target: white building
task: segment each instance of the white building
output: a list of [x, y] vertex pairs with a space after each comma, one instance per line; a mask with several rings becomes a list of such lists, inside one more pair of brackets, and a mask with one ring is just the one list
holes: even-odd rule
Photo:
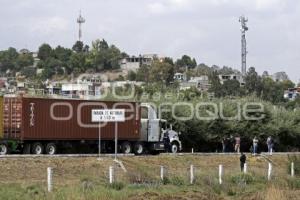
[[196, 88], [200, 91], [206, 91], [210, 88], [211, 84], [209, 82], [208, 76], [201, 76], [197, 77], [190, 77], [192, 78], [188, 81], [184, 81], [180, 83], [180, 90], [186, 90], [192, 88], [190, 87], [194, 87]]
[[62, 84], [61, 92], [63, 96], [69, 96], [72, 98], [88, 99], [97, 98], [101, 96], [100, 86], [97, 86], [91, 83], [66, 83]]
[[225, 81], [230, 80], [235, 80], [239, 81], [240, 85], [244, 85], [244, 80], [242, 76], [243, 75], [235, 74], [231, 74], [229, 75], [220, 75], [218, 76], [221, 84], [224, 84]]
[[195, 83], [197, 88], [198, 89], [203, 91], [207, 91], [210, 88], [211, 84], [210, 85], [208, 76], [204, 75], [203, 76], [195, 77], [190, 77], [192, 78], [188, 81], [191, 83]]
[[284, 98], [290, 100], [294, 100], [299, 97], [300, 97], [300, 87], [296, 87], [298, 88], [289, 88], [288, 90], [284, 91]]
[[178, 73], [175, 73], [173, 78], [175, 79], [173, 80], [181, 81], [185, 80], [185, 75], [182, 73], [177, 72]]
[[133, 56], [125, 58], [124, 58], [120, 61], [121, 69], [129, 71], [137, 71], [141, 65], [151, 65], [154, 59], [162, 59], [164, 58], [160, 57], [156, 54], [146, 54], [135, 57], [137, 56]]

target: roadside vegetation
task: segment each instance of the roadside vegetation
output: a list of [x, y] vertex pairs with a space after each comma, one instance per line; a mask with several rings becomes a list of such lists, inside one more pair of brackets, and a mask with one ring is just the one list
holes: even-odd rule
[[[248, 173], [244, 174], [240, 173], [238, 155], [212, 155], [208, 156], [192, 155], [179, 156], [171, 155], [163, 155], [159, 156], [133, 157], [124, 157], [120, 158], [128, 172], [124, 172], [119, 166], [115, 164], [112, 158], [104, 158], [100, 161], [93, 157], [87, 158], [13, 158], [0, 160], [0, 199], [70, 199], [74, 200], [93, 199], [115, 199], [119, 200], [126, 199], [138, 200], [143, 199], [208, 199], [217, 200], [222, 199], [265, 200], [271, 200], [298, 199], [300, 192], [300, 186], [299, 171], [295, 170], [295, 177], [292, 178], [288, 169], [291, 161], [295, 161], [295, 168], [299, 168], [299, 163], [295, 159], [299, 160], [298, 156], [291, 156], [279, 155], [255, 157], [248, 155]], [[47, 190], [46, 169], [49, 166], [53, 168], [53, 190], [50, 194]], [[218, 165], [223, 163], [224, 169], [223, 183], [221, 186], [218, 181]], [[108, 179], [108, 170], [109, 166], [114, 166], [115, 175], [113, 184], [109, 184]], [[190, 182], [189, 167], [192, 163], [195, 168], [195, 177], [193, 185]], [[273, 164], [272, 180], [267, 181], [267, 170], [268, 162]], [[165, 166], [164, 180], [160, 180], [160, 166]]]

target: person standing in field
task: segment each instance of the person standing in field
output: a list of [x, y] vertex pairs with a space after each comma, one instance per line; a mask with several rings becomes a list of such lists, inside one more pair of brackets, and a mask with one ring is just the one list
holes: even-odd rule
[[268, 153], [272, 153], [273, 151], [273, 140], [271, 136], [270, 135], [267, 139], [267, 143], [266, 141], [268, 149]]
[[238, 134], [235, 138], [235, 148], [234, 146], [235, 152], [239, 153], [240, 151], [240, 144], [241, 140], [239, 135]]
[[171, 150], [170, 147], [170, 142], [168, 130], [164, 133], [163, 141], [164, 143], [165, 150], [167, 153]]
[[240, 162], [241, 172], [245, 171], [244, 170], [244, 166], [246, 162], [246, 155], [242, 152], [241, 151]]
[[256, 136], [255, 136], [253, 140], [253, 154], [256, 155], [258, 147], [258, 140]]
[[226, 145], [227, 141], [226, 143], [226, 137], [223, 137], [222, 140], [222, 152], [225, 153], [226, 151], [227, 146], [226, 148], [227, 143]]

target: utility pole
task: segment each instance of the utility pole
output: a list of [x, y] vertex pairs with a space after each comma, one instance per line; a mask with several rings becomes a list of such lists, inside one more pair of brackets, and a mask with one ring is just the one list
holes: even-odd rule
[[243, 16], [241, 16], [239, 17], [239, 21], [241, 24], [241, 30], [240, 28], [241, 32], [241, 71], [243, 76], [245, 76], [247, 68], [246, 70], [246, 57], [247, 53], [246, 44], [246, 31], [248, 31], [248, 26], [247, 28], [246, 22], [248, 22], [248, 19]]
[[81, 26], [84, 22], [85, 24], [85, 19], [81, 16], [81, 12], [80, 10], [79, 17], [77, 18], [77, 22], [79, 26], [78, 41], [81, 41], [82, 35], [82, 30]]

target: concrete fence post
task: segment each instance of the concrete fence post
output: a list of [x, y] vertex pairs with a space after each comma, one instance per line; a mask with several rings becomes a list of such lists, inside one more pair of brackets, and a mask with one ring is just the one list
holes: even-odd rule
[[194, 182], [194, 166], [192, 165], [190, 165], [190, 184], [193, 184]]
[[53, 168], [49, 167], [47, 169], [47, 188], [48, 192], [51, 192], [52, 190], [53, 185], [52, 184], [52, 169]]
[[219, 184], [222, 184], [223, 168], [223, 165], [219, 165]]
[[247, 163], [244, 164], [243, 173], [246, 174], [247, 172]]
[[194, 152], [194, 148], [192, 148], [192, 155]]
[[268, 168], [268, 180], [271, 180], [272, 170], [272, 165], [269, 161]]
[[291, 165], [291, 177], [294, 177], [295, 173], [294, 168], [294, 162], [292, 162]]
[[111, 165], [109, 168], [109, 182], [111, 185], [114, 181], [114, 173], [113, 168]]
[[160, 168], [160, 177], [163, 182], [164, 179], [164, 167], [162, 165]]

